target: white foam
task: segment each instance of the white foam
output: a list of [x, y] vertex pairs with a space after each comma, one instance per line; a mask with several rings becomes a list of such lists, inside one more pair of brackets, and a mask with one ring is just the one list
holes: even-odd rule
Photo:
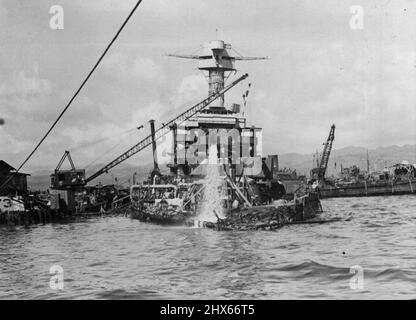
[[204, 187], [202, 203], [199, 214], [198, 215], [197, 220], [202, 221], [217, 222], [217, 218], [214, 212], [215, 211], [220, 218], [224, 218], [222, 203], [221, 198], [221, 188], [223, 181], [220, 175], [220, 164], [218, 160], [217, 153], [217, 149], [216, 145], [211, 145], [209, 151], [209, 155], [205, 179], [203, 181]]

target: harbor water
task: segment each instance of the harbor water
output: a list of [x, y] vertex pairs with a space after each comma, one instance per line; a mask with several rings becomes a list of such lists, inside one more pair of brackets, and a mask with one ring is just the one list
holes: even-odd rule
[[[126, 217], [97, 217], [70, 223], [12, 227], [0, 226], [0, 299], [232, 299], [337, 299], [341, 298], [350, 299], [416, 299], [416, 196], [359, 198], [327, 199], [322, 202], [326, 218], [340, 218], [344, 220], [323, 224], [310, 224], [286, 226], [276, 231], [230, 232], [198, 228], [166, 227], [143, 223]], [[51, 286], [51, 268], [62, 271], [63, 289]]]

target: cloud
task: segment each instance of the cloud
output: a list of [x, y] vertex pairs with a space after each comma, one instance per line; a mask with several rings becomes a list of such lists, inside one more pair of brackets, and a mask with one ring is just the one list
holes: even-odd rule
[[8, 23], [7, 22], [6, 20], [7, 16], [7, 12], [8, 12], [6, 8], [4, 7], [2, 2], [0, 0], [0, 25]]
[[163, 83], [165, 80], [165, 75], [161, 67], [155, 63], [155, 61], [150, 58], [134, 57], [133, 58], [124, 53], [113, 53], [107, 57], [105, 62], [103, 64], [104, 71], [112, 75], [111, 76], [135, 81], [139, 80], [143, 81], [150, 82], [154, 85]]
[[3, 82], [0, 86], [0, 98], [5, 101], [16, 99], [20, 99], [25, 100], [39, 97], [41, 96], [50, 94], [52, 86], [50, 81], [46, 79], [40, 79], [38, 72], [38, 68], [39, 67], [35, 66], [34, 75], [30, 76], [26, 75], [25, 71], [21, 71], [13, 77], [7, 82]]
[[131, 10], [137, 2], [137, 0], [125, 0], [121, 1], [113, 0], [94, 0], [90, 1], [78, 0], [74, 0], [76, 1], [71, 1], [73, 2], [77, 5], [84, 8], [96, 11], [125, 11], [130, 9]]
[[[248, 1], [145, 0], [95, 73], [41, 149], [34, 164], [41, 163], [55, 164], [65, 148], [102, 141], [76, 152], [80, 163], [87, 163], [118, 142], [119, 146], [102, 158], [110, 160], [149, 133], [147, 120], [154, 118], [160, 125], [207, 96], [208, 84], [203, 75], [195, 70], [196, 62], [172, 60], [161, 55], [170, 52], [194, 53], [188, 47], [196, 47], [205, 41], [221, 36], [245, 55], [268, 55], [270, 60], [236, 63], [240, 73], [249, 72], [252, 85], [246, 111], [250, 124], [263, 127], [264, 153], [310, 152], [321, 146], [332, 123], [337, 125], [335, 146], [360, 145], [370, 148], [385, 144], [415, 143], [416, 53], [416, 5], [411, 1], [368, 1], [364, 6], [364, 30], [349, 29], [350, 6], [356, 4], [353, 0], [281, 1], [264, 0], [260, 3]], [[53, 31], [48, 28], [49, 1], [39, 1], [16, 6], [14, 1], [0, 1], [0, 19], [7, 13], [8, 22], [0, 31], [8, 36], [1, 37], [0, 68], [0, 116], [7, 119], [1, 128], [0, 147], [16, 146], [15, 150], [8, 149], [4, 156], [21, 160], [45, 132], [68, 101], [136, 1], [97, 0], [93, 1], [61, 1], [65, 11], [65, 30]], [[226, 104], [241, 103], [241, 97], [248, 85], [244, 82], [226, 94]], [[145, 124], [144, 130], [121, 134], [139, 125]]]
[[23, 70], [14, 74], [8, 79], [4, 75], [2, 84], [0, 86], [0, 103], [2, 107], [2, 117], [4, 117], [7, 123], [7, 129], [17, 137], [26, 139], [32, 136], [33, 132], [29, 131], [36, 126], [29, 127], [25, 127], [30, 130], [21, 130], [21, 126], [28, 124], [28, 120], [37, 125], [49, 121], [53, 110], [44, 108], [51, 96], [53, 88], [51, 82], [47, 79], [42, 79], [39, 75], [38, 68], [35, 64], [34, 70], [30, 76]]
[[[164, 18], [175, 19], [189, 14], [188, 11], [192, 9], [194, 13], [199, 12], [204, 12], [210, 6], [201, 1], [200, 1], [196, 7], [195, 0], [173, 0], [169, 1], [161, 0], [153, 0], [151, 1], [142, 1], [137, 12], [141, 12], [145, 15], [157, 15]], [[108, 12], [121, 11], [126, 13], [132, 10], [138, 0], [125, 0], [121, 1], [117, 0], [92, 0], [88, 1], [80, 0], [76, 0], [75, 2], [78, 6], [95, 11]]]
[[175, 108], [182, 108], [188, 105], [193, 104], [199, 102], [197, 99], [202, 99], [207, 96], [208, 88], [207, 80], [205, 78], [202, 73], [195, 74], [189, 75], [183, 78], [175, 92], [172, 98], [172, 103]]

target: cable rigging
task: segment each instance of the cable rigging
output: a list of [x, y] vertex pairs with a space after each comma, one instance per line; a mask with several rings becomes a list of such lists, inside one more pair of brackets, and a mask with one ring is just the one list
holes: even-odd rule
[[35, 147], [18, 168], [9, 177], [0, 187], [1, 190], [22, 168], [29, 160], [37, 150], [50, 133], [71, 105], [72, 103], [81, 91], [105, 56], [124, 28], [136, 10], [139, 6], [143, 0], [139, 0], [133, 8], [117, 32], [99, 58], [82, 83], [71, 98], [65, 107], [61, 112], [55, 121]]

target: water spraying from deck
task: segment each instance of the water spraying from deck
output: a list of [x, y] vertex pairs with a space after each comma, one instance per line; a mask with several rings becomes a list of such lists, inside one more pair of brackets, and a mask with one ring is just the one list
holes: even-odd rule
[[224, 218], [222, 203], [221, 198], [221, 188], [223, 181], [220, 175], [220, 164], [218, 160], [217, 151], [216, 145], [211, 145], [209, 151], [208, 163], [206, 166], [206, 174], [205, 178], [203, 182], [205, 188], [203, 194], [202, 204], [198, 215], [196, 220], [203, 221], [216, 222], [217, 218], [214, 212], [214, 209], [219, 218]]

